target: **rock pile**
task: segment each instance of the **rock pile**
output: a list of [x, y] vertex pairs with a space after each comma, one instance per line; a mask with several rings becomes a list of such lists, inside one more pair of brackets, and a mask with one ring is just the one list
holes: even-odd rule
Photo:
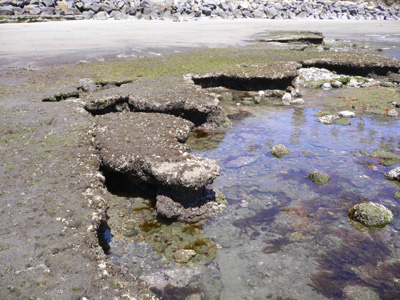
[[245, 0], [241, 1], [233, 0], [110, 0], [106, 1], [100, 0], [0, 0], [0, 15], [4, 16], [19, 15], [33, 15], [45, 18], [53, 16], [69, 16], [78, 19], [105, 19], [109, 18], [120, 19], [165, 19], [169, 18], [180, 19], [192, 19], [204, 17], [230, 19], [238, 18], [275, 19], [298, 19], [302, 18], [319, 19], [341, 19], [364, 20], [396, 20], [400, 18], [400, 7], [392, 7], [392, 8], [361, 1], [353, 2], [343, 1], [279, 1]]

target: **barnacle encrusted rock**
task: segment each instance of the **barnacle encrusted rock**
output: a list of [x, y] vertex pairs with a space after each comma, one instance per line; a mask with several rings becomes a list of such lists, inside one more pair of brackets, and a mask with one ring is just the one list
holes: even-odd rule
[[220, 126], [226, 122], [226, 116], [217, 99], [208, 95], [198, 87], [180, 77], [162, 77], [164, 78], [138, 80], [131, 83], [123, 84], [120, 86], [102, 90], [87, 96], [85, 100], [85, 108], [95, 115], [103, 114], [114, 111], [121, 111], [125, 110], [137, 112], [155, 112], [175, 115], [191, 121], [197, 126], [201, 125], [208, 128], [212, 128]]
[[380, 204], [372, 202], [364, 202], [357, 204], [352, 207], [349, 212], [349, 217], [353, 220], [359, 222], [368, 227], [383, 226], [391, 222], [393, 218], [393, 213], [388, 209], [384, 206]]
[[191, 122], [171, 115], [152, 113], [136, 113], [128, 112], [96, 116], [97, 126], [95, 141], [100, 153], [101, 163], [104, 168], [110, 171], [122, 173], [134, 183], [138, 184], [144, 182], [157, 186], [157, 203], [156, 208], [158, 212], [166, 217], [189, 222], [202, 220], [214, 216], [220, 208], [219, 204], [215, 202], [216, 198], [212, 190], [205, 188], [210, 183], [219, 175], [220, 168], [215, 160], [195, 156], [187, 152], [183, 143], [188, 137], [191, 130], [194, 126]]

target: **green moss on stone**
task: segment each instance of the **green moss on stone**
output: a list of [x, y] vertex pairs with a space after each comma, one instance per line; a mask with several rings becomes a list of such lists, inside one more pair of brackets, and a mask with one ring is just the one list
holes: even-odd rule
[[308, 175], [308, 178], [311, 179], [314, 184], [320, 185], [324, 185], [329, 183], [330, 177], [329, 175], [318, 173], [312, 173]]
[[400, 201], [400, 189], [396, 194], [395, 192], [394, 198]]
[[338, 82], [340, 82], [344, 85], [345, 85], [350, 82], [351, 78], [346, 76], [342, 76], [336, 80], [340, 81]]
[[387, 160], [382, 163], [384, 166], [392, 166], [397, 164], [397, 162], [395, 161], [389, 160]]
[[331, 115], [331, 113], [329, 112], [324, 111], [320, 111], [316, 113], [315, 112], [314, 117], [322, 117], [327, 115]]
[[271, 154], [277, 158], [282, 158], [292, 152], [283, 145], [280, 144], [278, 145], [273, 146], [270, 152]]
[[370, 153], [370, 156], [372, 157], [381, 158], [379, 159], [393, 160], [400, 161], [400, 155], [398, 155], [394, 153], [387, 151], [383, 149], [378, 149]]
[[358, 204], [357, 204], [352, 207], [349, 212], [349, 217], [353, 220], [358, 222], [368, 227], [375, 227], [384, 226], [392, 221], [393, 217], [393, 213], [388, 209], [384, 206], [380, 204], [372, 202], [363, 202]]
[[346, 126], [352, 125], [350, 124], [352, 123], [348, 121], [347, 118], [338, 118], [340, 119], [335, 119], [334, 122], [339, 125]]

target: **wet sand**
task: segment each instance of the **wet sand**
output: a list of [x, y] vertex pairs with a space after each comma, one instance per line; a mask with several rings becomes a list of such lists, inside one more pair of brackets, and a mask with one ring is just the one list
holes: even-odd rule
[[322, 31], [328, 40], [337, 38], [362, 41], [380, 41], [389, 45], [398, 44], [400, 39], [400, 21], [367, 21], [333, 20], [265, 20], [258, 19], [246, 20], [218, 20], [204, 19], [198, 21], [174, 22], [170, 20], [160, 21], [128, 20], [120, 21], [111, 20], [103, 21], [70, 21], [27, 24], [5, 24], [0, 26], [0, 69], [12, 67], [37, 67], [76, 62], [80, 60], [88, 60], [99, 59], [106, 56], [126, 55], [149, 56], [200, 48], [211, 47], [235, 47], [253, 43], [252, 35], [267, 30], [307, 30]]

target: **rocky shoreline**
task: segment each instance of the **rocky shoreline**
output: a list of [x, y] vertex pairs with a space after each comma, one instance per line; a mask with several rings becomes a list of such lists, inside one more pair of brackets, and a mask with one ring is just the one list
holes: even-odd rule
[[253, 1], [213, 0], [173, 0], [160, 1], [154, 0], [116, 0], [110, 1], [94, 0], [3, 0], [0, 3], [0, 10], [1, 22], [33, 21], [65, 19], [74, 19], [78, 20], [89, 19], [105, 20], [111, 18], [118, 20], [123, 19], [136, 19], [157, 20], [172, 19], [177, 21], [182, 20], [205, 18], [236, 19], [246, 18], [263, 19], [312, 19], [377, 20], [400, 20], [400, 6], [386, 7], [380, 4], [375, 5], [371, 2], [361, 1], [354, 2], [342, 1], [268, 1], [257, 0]]

